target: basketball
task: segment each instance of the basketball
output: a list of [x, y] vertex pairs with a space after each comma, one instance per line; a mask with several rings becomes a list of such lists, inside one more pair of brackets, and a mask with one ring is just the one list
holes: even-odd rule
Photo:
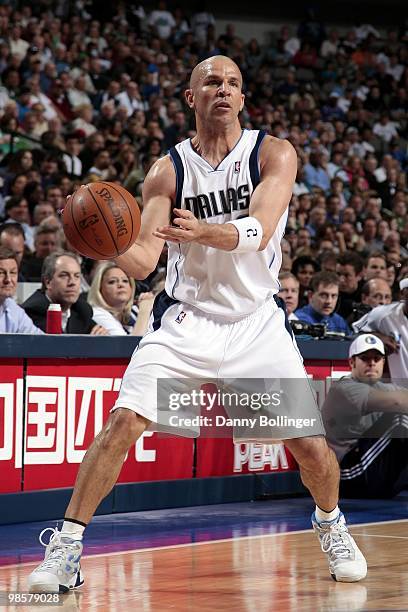
[[71, 245], [82, 255], [97, 260], [112, 259], [126, 252], [134, 242], [139, 232], [141, 220], [139, 207], [134, 197], [125, 189], [117, 183], [99, 181], [81, 186], [69, 199], [63, 211], [63, 226], [64, 232]]

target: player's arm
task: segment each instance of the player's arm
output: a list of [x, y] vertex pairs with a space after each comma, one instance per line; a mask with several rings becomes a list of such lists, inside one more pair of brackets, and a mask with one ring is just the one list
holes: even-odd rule
[[143, 186], [143, 209], [140, 232], [135, 242], [126, 253], [113, 260], [127, 273], [132, 277], [138, 279], [144, 279], [155, 269], [164, 245], [164, 239], [154, 235], [154, 230], [159, 226], [169, 223], [172, 203], [176, 190], [176, 177], [171, 158], [167, 156], [160, 159], [153, 165], [145, 179]]
[[233, 223], [219, 224], [211, 224], [198, 220], [189, 210], [173, 209], [177, 218], [173, 221], [178, 228], [169, 225], [158, 228], [154, 235], [170, 241], [183, 243], [193, 241], [197, 243], [227, 251], [234, 251], [241, 241], [240, 224], [243, 232], [251, 228], [245, 224], [254, 219], [255, 232], [260, 231], [262, 235], [256, 250], [263, 250], [267, 245], [289, 203], [297, 171], [297, 158], [295, 150], [289, 142], [267, 136], [261, 146], [260, 163], [260, 182], [252, 194], [249, 210], [249, 221], [243, 219]]

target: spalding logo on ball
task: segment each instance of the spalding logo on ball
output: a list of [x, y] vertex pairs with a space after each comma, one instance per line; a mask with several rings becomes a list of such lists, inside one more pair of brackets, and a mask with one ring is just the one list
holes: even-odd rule
[[141, 217], [139, 207], [133, 195], [117, 183], [99, 181], [81, 186], [68, 201], [63, 212], [63, 229], [68, 240], [75, 249], [84, 256], [97, 260], [114, 258], [126, 252], [135, 241], [140, 229]]

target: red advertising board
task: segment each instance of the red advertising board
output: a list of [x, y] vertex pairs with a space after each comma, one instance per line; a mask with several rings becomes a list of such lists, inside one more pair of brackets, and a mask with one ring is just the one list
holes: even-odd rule
[[[45, 360], [33, 360], [27, 366], [26, 391], [27, 408], [24, 456], [25, 473], [24, 490], [67, 487], [73, 486], [79, 465], [88, 447], [107, 419], [111, 408], [116, 400], [126, 362], [109, 362], [102, 360], [56, 360], [51, 364]], [[173, 438], [160, 438], [155, 434], [147, 432], [128, 453], [118, 482], [130, 482], [144, 480], [158, 480], [191, 477], [192, 472], [193, 445], [191, 440], [181, 440]]]
[[[70, 487], [74, 484], [79, 465], [90, 443], [102, 427], [117, 396], [126, 365], [126, 361], [92, 360], [28, 360], [25, 382], [23, 378], [23, 360], [0, 360], [0, 493], [21, 491], [24, 482], [24, 490]], [[235, 443], [225, 438], [201, 438], [197, 440], [196, 462], [194, 467], [194, 443], [191, 439], [147, 433], [128, 452], [118, 482], [130, 482], [191, 478], [195, 467], [195, 477], [220, 476], [224, 475], [294, 470], [296, 466], [292, 456], [282, 444]], [[313, 361], [305, 364], [320, 405], [328, 391], [332, 379], [344, 375], [349, 369], [346, 361], [331, 362]]]
[[23, 360], [19, 359], [0, 360], [0, 479], [0, 493], [8, 493], [21, 491], [22, 469], [23, 413], [22, 409], [23, 383]]

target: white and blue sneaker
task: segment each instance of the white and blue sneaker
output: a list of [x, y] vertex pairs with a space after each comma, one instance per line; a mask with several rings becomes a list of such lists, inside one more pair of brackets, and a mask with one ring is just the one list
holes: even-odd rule
[[356, 582], [365, 578], [367, 571], [367, 564], [363, 555], [348, 530], [344, 516], [340, 511], [337, 518], [332, 521], [322, 522], [318, 522], [314, 512], [312, 516], [312, 524], [314, 529], [318, 536], [322, 551], [327, 554], [329, 563], [329, 570], [332, 577], [335, 581], [342, 582]]
[[[68, 537], [62, 537], [58, 529], [46, 528], [40, 533], [39, 540], [42, 545], [46, 547], [45, 556], [44, 560], [30, 575], [28, 579], [28, 590], [32, 593], [64, 593], [70, 590], [81, 586], [84, 582], [80, 564], [80, 559], [82, 552], [83, 546], [81, 541], [72, 539]], [[41, 538], [47, 530], [52, 532], [48, 545]]]

